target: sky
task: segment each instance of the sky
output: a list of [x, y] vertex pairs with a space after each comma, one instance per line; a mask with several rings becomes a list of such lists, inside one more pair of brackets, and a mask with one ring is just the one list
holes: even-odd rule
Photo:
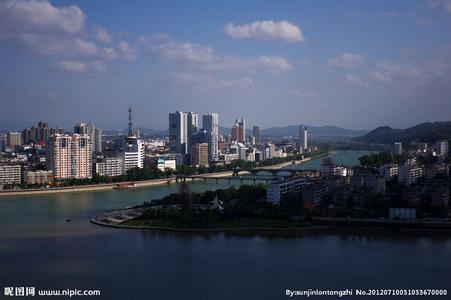
[[354, 129], [371, 129], [386, 125], [396, 128], [406, 128], [423, 122], [451, 120], [451, 0], [344, 1], [138, 1], [91, 0], [69, 1], [5, 1], [0, 2], [0, 130], [19, 130], [46, 119], [51, 125], [72, 129], [75, 122], [93, 122], [100, 128], [118, 130], [127, 127], [127, 107], [132, 106], [135, 127], [168, 129], [168, 113], [179, 110], [203, 113], [218, 111], [220, 126], [230, 127], [237, 117], [245, 117], [247, 126], [258, 125], [262, 128], [300, 124], [331, 125]]

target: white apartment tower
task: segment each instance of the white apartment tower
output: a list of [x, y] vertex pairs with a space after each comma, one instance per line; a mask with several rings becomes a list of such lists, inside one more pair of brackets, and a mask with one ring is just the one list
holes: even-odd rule
[[143, 168], [144, 162], [144, 158], [145, 154], [144, 149], [143, 140], [136, 135], [138, 133], [133, 129], [132, 116], [132, 111], [130, 107], [128, 111], [129, 113], [128, 136], [124, 138], [122, 149], [122, 153], [121, 157], [123, 161], [123, 174], [128, 170], [135, 168]]
[[74, 133], [79, 134], [86, 134], [90, 136], [90, 141], [92, 145], [92, 151], [95, 152], [102, 152], [102, 131], [101, 129], [96, 127], [93, 123], [79, 123], [74, 126]]
[[299, 149], [301, 152], [305, 152], [308, 148], [308, 136], [307, 127], [302, 125], [299, 129]]
[[67, 134], [54, 134], [49, 139], [47, 145], [47, 169], [53, 172], [55, 179], [66, 179], [73, 178], [77, 179], [92, 178], [92, 150], [89, 135], [81, 134], [75, 134], [71, 135]]
[[177, 112], [169, 114], [169, 146], [171, 150], [176, 152], [180, 154], [186, 155], [188, 150], [187, 147], [188, 137], [187, 122], [188, 114], [185, 112], [181, 112], [177, 111]]
[[204, 128], [207, 132], [209, 138], [208, 139], [209, 153], [208, 158], [209, 156], [209, 161], [214, 161], [218, 160], [218, 146], [219, 126], [219, 122], [218, 113], [208, 113], [208, 114], [202, 116], [202, 122], [203, 130]]

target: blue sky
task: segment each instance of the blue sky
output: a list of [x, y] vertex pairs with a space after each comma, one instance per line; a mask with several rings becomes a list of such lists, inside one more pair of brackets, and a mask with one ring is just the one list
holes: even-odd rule
[[19, 129], [32, 125], [43, 118], [53, 125], [71, 129], [75, 122], [90, 121], [105, 129], [121, 129], [127, 127], [127, 105], [133, 106], [135, 126], [159, 129], [167, 128], [167, 114], [178, 109], [220, 113], [220, 126], [230, 126], [236, 117], [244, 117], [249, 125], [259, 125], [263, 128], [296, 124], [331, 125], [359, 129], [370, 129], [383, 125], [404, 128], [426, 121], [450, 120], [451, 103], [451, 0], [391, 1], [132, 1], [87, 1], [2, 1], [0, 7], [0, 130]]

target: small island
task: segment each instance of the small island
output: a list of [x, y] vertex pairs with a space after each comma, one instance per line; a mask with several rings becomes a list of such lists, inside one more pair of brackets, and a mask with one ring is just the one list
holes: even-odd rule
[[278, 205], [267, 201], [267, 190], [264, 184], [252, 185], [241, 185], [238, 189], [232, 186], [226, 189], [219, 189], [202, 193], [191, 192], [188, 184], [182, 184], [180, 193], [176, 193], [135, 206], [109, 212], [93, 217], [90, 221], [95, 224], [119, 228], [164, 230], [190, 232], [220, 231], [224, 232], [231, 231], [298, 231], [359, 230], [425, 231], [445, 233], [451, 233], [451, 223], [447, 220], [405, 220], [382, 218], [371, 218], [367, 216], [345, 216], [337, 214], [330, 214], [331, 210], [326, 207], [310, 207], [300, 199], [293, 197], [284, 197]]

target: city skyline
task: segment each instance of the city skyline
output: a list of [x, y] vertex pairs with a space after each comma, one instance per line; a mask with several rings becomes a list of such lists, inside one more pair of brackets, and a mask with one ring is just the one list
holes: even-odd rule
[[[132, 7], [119, 2], [61, 1], [31, 1], [15, 2], [5, 1], [0, 6], [0, 54], [2, 58], [0, 93], [0, 130], [27, 127], [38, 121], [36, 115], [52, 124], [68, 128], [81, 121], [92, 122], [101, 128], [116, 130], [122, 129], [122, 112], [128, 104], [136, 108], [135, 127], [166, 129], [166, 113], [175, 110], [204, 112], [215, 111], [220, 113], [223, 126], [229, 127], [236, 115], [244, 115], [248, 124], [258, 124], [261, 128], [301, 124], [332, 125], [344, 128], [369, 130], [384, 125], [402, 129], [422, 122], [448, 120], [447, 112], [451, 106], [450, 74], [451, 40], [447, 30], [451, 25], [451, 11], [444, 1], [409, 1], [362, 3], [358, 1], [301, 3], [287, 2], [282, 5], [276, 2], [216, 3], [200, 2], [191, 5], [138, 2]], [[328, 19], [328, 26], [319, 20]]]

